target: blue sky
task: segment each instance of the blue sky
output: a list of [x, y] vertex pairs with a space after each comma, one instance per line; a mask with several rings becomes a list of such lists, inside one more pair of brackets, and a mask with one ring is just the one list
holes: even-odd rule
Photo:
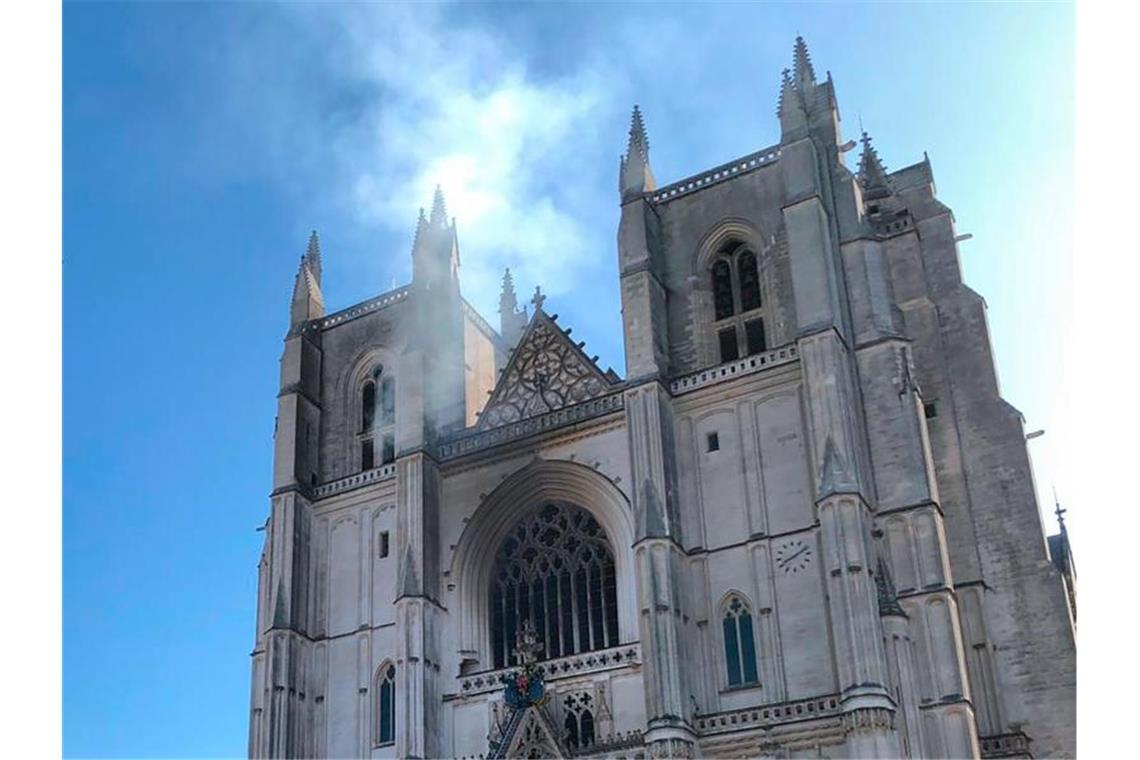
[[[1064, 395], [1072, 231], [1073, 117], [1073, 9], [1066, 5], [450, 5], [66, 4], [64, 13], [64, 749], [67, 756], [236, 756], [244, 754], [257, 560], [268, 499], [277, 372], [293, 274], [311, 228], [322, 235], [325, 305], [336, 310], [406, 281], [415, 213], [440, 181], [459, 229], [464, 293], [494, 322], [500, 269], [509, 264], [524, 295], [541, 283], [553, 311], [607, 364], [623, 369], [616, 273], [616, 168], [634, 101], [646, 115], [654, 172], [662, 185], [778, 141], [775, 96], [797, 32], [808, 40], [817, 72], [833, 72], [846, 134], [857, 137], [860, 118], [890, 169], [931, 157], [940, 198], [954, 208], [959, 229], [975, 236], [961, 247], [966, 280], [986, 298], [1003, 393], [1046, 436], [1032, 443], [1039, 491], [1066, 490]], [[1078, 546], [1080, 515], [1069, 515]]]

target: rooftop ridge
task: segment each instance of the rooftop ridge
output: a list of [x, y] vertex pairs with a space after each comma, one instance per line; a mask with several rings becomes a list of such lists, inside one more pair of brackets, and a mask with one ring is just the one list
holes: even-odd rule
[[651, 200], [658, 203], [669, 201], [689, 193], [746, 173], [777, 161], [780, 155], [780, 145], [776, 144], [745, 155], [660, 188], [648, 194]]

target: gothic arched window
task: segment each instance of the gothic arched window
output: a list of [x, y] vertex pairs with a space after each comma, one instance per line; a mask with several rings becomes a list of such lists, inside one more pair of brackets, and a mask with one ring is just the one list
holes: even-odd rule
[[755, 252], [740, 243], [732, 242], [722, 246], [711, 268], [714, 308], [714, 323], [721, 363], [768, 350], [764, 322], [765, 314], [760, 276]]
[[395, 739], [395, 665], [386, 662], [379, 670], [377, 674], [374, 694], [375, 706], [375, 719], [374, 728], [375, 744], [380, 745], [392, 743]]
[[[383, 365], [377, 365], [361, 386], [359, 394], [361, 428], [357, 438], [357, 445], [359, 453], [359, 470], [364, 471], [395, 461], [394, 437], [395, 409], [395, 378], [385, 373]], [[377, 463], [378, 451], [381, 456]]]
[[758, 683], [756, 652], [751, 615], [747, 605], [738, 596], [733, 595], [726, 604], [722, 623], [726, 666], [729, 686]]
[[570, 504], [546, 503], [523, 519], [504, 539], [498, 549], [489, 595], [491, 634], [494, 668], [500, 668], [515, 664], [516, 635], [526, 620], [531, 621], [543, 647], [538, 659], [548, 659], [617, 645], [619, 641], [617, 614], [616, 570], [612, 548], [604, 530], [586, 510]]

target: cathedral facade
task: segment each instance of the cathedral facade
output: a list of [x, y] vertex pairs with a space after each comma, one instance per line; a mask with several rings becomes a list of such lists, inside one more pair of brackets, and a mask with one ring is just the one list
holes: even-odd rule
[[619, 271], [625, 354], [624, 374], [599, 367], [536, 292], [532, 309], [520, 308], [508, 272], [496, 330], [461, 296], [457, 238], [440, 193], [415, 229], [412, 282], [344, 310], [326, 314], [321, 288], [321, 252], [314, 234], [298, 272], [281, 366], [271, 507], [260, 565], [249, 740], [250, 757], [1058, 757], [1075, 755], [1075, 626], [1068, 593], [1046, 550], [1020, 414], [999, 395], [982, 298], [962, 282], [953, 212], [937, 198], [929, 160], [887, 172], [865, 133], [858, 165], [849, 168], [832, 79], [818, 77], [799, 39], [778, 100], [781, 142], [667, 186], [655, 183], [643, 119], [636, 108], [620, 170]]

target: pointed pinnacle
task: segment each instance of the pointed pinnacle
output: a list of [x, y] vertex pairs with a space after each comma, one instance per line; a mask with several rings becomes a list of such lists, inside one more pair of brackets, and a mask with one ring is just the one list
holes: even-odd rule
[[440, 185], [437, 184], [434, 194], [430, 220], [432, 224], [446, 224], [447, 218], [447, 211], [443, 193]]
[[306, 252], [302, 259], [303, 262], [307, 263], [315, 278], [319, 283], [321, 276], [322, 262], [318, 235], [316, 230], [312, 230], [308, 243]]
[[863, 130], [861, 138], [863, 149], [859, 165], [859, 177], [867, 198], [878, 198], [890, 195], [891, 191], [887, 172], [876, 151], [867, 132]]
[[636, 148], [642, 159], [647, 159], [649, 144], [643, 118], [638, 105], [635, 104], [631, 118], [631, 123], [629, 133], [629, 144], [627, 152], [627, 156], [632, 155], [632, 151]]
[[814, 71], [806, 44], [802, 36], [797, 36], [794, 47], [794, 64], [795, 78], [796, 82], [801, 89], [807, 85], [814, 84], [816, 80]]

